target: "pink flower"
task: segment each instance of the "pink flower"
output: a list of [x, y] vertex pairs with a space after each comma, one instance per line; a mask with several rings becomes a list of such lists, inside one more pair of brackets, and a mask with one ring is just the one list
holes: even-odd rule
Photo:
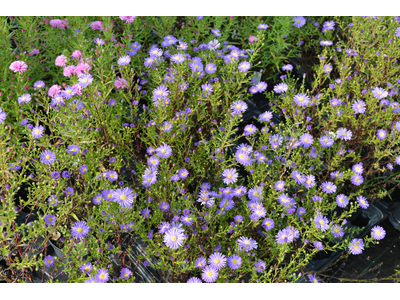
[[250, 36], [249, 39], [249, 43], [254, 43], [252, 42], [257, 41], [257, 37], [253, 36]]
[[83, 61], [81, 61], [75, 68], [75, 74], [80, 78], [86, 74], [88, 74], [88, 71], [92, 69], [91, 68], [89, 64]]
[[50, 21], [50, 25], [54, 28], [60, 28], [64, 29], [69, 26], [69, 24], [67, 20], [54, 19]]
[[96, 22], [91, 23], [91, 28], [94, 30], [100, 30], [100, 31], [104, 29], [102, 25], [103, 25], [103, 22], [99, 21], [94, 21]]
[[75, 84], [71, 87], [74, 88], [75, 88], [78, 95], [81, 95], [82, 93], [82, 88], [79, 84]]
[[12, 71], [22, 73], [28, 70], [28, 66], [25, 62], [21, 61], [13, 61], [15, 62], [11, 63], [10, 67], [9, 67]]
[[61, 67], [65, 67], [67, 62], [67, 58], [63, 55], [61, 55], [57, 57], [55, 61], [55, 65]]
[[51, 87], [50, 88], [48, 92], [48, 96], [50, 97], [53, 97], [59, 93], [61, 92], [62, 88], [58, 85], [54, 85]]
[[82, 58], [82, 53], [78, 50], [77, 50], [73, 52], [71, 56], [76, 59]]
[[133, 23], [134, 19], [135, 21], [136, 16], [120, 16], [120, 19], [124, 21], [126, 21], [126, 23]]
[[75, 66], [71, 65], [72, 66], [68, 66], [64, 68], [63, 73], [64, 76], [69, 77], [73, 75], [74, 73], [75, 75]]
[[115, 81], [115, 87], [118, 88], [127, 88], [127, 83], [125, 79], [121, 78], [120, 78], [116, 80]]

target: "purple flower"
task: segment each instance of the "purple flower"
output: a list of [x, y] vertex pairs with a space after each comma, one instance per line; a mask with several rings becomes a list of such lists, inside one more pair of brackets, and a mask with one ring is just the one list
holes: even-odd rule
[[306, 23], [306, 19], [305, 18], [301, 16], [297, 16], [292, 19], [293, 23], [293, 25], [297, 28], [301, 28]]
[[50, 255], [49, 255], [44, 258], [44, 262], [46, 266], [46, 267], [50, 267], [50, 266], [54, 265], [54, 260], [52, 256]]
[[253, 249], [257, 249], [257, 242], [251, 238], [244, 237], [242, 236], [241, 238], [237, 240], [238, 245], [241, 249], [242, 248], [247, 251], [251, 251]]
[[343, 228], [337, 225], [332, 229], [332, 231], [331, 232], [334, 237], [337, 238], [342, 237], [344, 235]]
[[350, 140], [352, 136], [352, 132], [349, 130], [345, 128], [340, 128], [337, 132], [336, 134], [338, 139], [346, 140]]
[[290, 242], [292, 242], [292, 237], [290, 237], [288, 232], [287, 229], [283, 229], [278, 232], [276, 236], [276, 241], [278, 244], [282, 244]]
[[106, 172], [106, 175], [110, 182], [113, 182], [118, 180], [118, 176], [117, 172], [113, 171], [114, 170], [110, 170]]
[[261, 273], [264, 272], [264, 271], [266, 267], [264, 262], [262, 261], [258, 261], [260, 262], [257, 262], [254, 266], [256, 270], [257, 273]]
[[336, 196], [336, 201], [339, 207], [343, 208], [346, 207], [349, 202], [349, 201], [348, 197], [342, 194]]
[[195, 277], [191, 277], [187, 282], [188, 283], [202, 283], [202, 282], [199, 278]]
[[240, 63], [238, 67], [240, 72], [247, 72], [250, 68], [251, 66], [249, 62], [245, 61], [244, 61]]
[[363, 173], [363, 167], [362, 163], [359, 163], [352, 166], [352, 168], [353, 172], [360, 175]]
[[174, 55], [170, 58], [171, 60], [172, 61], [173, 61], [179, 64], [185, 61], [185, 59], [183, 55], [179, 53]]
[[80, 267], [80, 271], [86, 273], [84, 274], [89, 275], [90, 272], [93, 268], [91, 263], [89, 262], [87, 262]]
[[163, 144], [165, 145], [163, 145], [156, 149], [157, 154], [161, 159], [167, 158], [172, 155], [172, 148], [170, 146]]
[[128, 279], [132, 274], [132, 272], [127, 268], [122, 268], [120, 272], [120, 279]]
[[382, 140], [386, 137], [387, 133], [386, 130], [382, 129], [379, 129], [377, 132], [377, 138], [381, 140]]
[[285, 186], [285, 181], [280, 180], [276, 182], [274, 186], [276, 190], [281, 191], [283, 191]]
[[291, 176], [295, 181], [298, 184], [302, 184], [304, 183], [306, 179], [304, 175], [302, 175], [300, 171], [293, 171], [291, 175]]
[[366, 106], [365, 102], [361, 100], [359, 100], [355, 101], [352, 105], [352, 109], [353, 109], [355, 113], [364, 113], [366, 110]]
[[320, 214], [317, 214], [314, 219], [316, 227], [320, 229], [321, 231], [325, 231], [329, 229], [329, 223], [328, 219], [324, 216]]
[[372, 228], [371, 233], [372, 237], [376, 240], [381, 240], [385, 237], [386, 233], [386, 231], [380, 226], [376, 226]]
[[149, 208], [144, 208], [146, 209], [143, 209], [140, 211], [142, 215], [144, 218], [148, 218], [151, 212]]
[[327, 41], [329, 40], [325, 41], [321, 41], [320, 44], [323, 46], [331, 46], [333, 44], [332, 41]]
[[296, 95], [295, 95], [293, 99], [296, 104], [302, 107], [307, 106], [310, 101], [310, 98], [305, 94], [298, 94]]
[[195, 267], [198, 268], [202, 268], [206, 267], [207, 263], [206, 265], [206, 259], [202, 256], [200, 257], [197, 259], [196, 259], [195, 263]]
[[309, 281], [313, 283], [319, 283], [319, 281], [316, 277], [316, 275], [309, 274], [308, 277]]
[[257, 128], [252, 124], [248, 124], [250, 125], [246, 125], [244, 129], [244, 135], [247, 136], [254, 134], [257, 132]]
[[210, 283], [214, 282], [218, 277], [218, 270], [214, 267], [209, 265], [205, 267], [202, 272], [202, 277], [203, 281]]
[[270, 230], [274, 228], [275, 226], [274, 220], [270, 218], [266, 218], [268, 219], [263, 220], [262, 225], [265, 230]]
[[77, 221], [71, 228], [71, 233], [73, 237], [73, 238], [78, 239], [86, 238], [89, 232], [90, 227], [87, 225], [85, 221]]
[[266, 24], [259, 24], [257, 27], [257, 29], [262, 29], [266, 30], [268, 27], [268, 25]]
[[72, 153], [74, 155], [78, 153], [79, 151], [79, 146], [75, 145], [72, 145], [68, 147], [66, 151], [69, 153]]
[[31, 98], [30, 94], [24, 94], [18, 98], [18, 102], [19, 104], [26, 103], [30, 102], [31, 100]]
[[178, 229], [172, 228], [166, 232], [164, 236], [164, 242], [166, 245], [168, 247], [172, 249], [176, 249], [182, 246], [184, 239], [184, 235], [182, 231]]
[[299, 217], [303, 216], [306, 212], [306, 211], [303, 207], [299, 207], [298, 209], [297, 207], [297, 214]]
[[352, 240], [348, 247], [349, 247], [349, 251], [354, 255], [358, 255], [361, 254], [364, 249], [364, 244], [362, 239], [355, 239], [357, 238], [353, 239]]
[[57, 205], [58, 204], [58, 200], [56, 196], [55, 195], [51, 195], [48, 199], [48, 204], [52, 207]]
[[127, 187], [126, 188], [118, 189], [117, 189], [113, 195], [113, 201], [118, 203], [122, 208], [130, 208], [132, 205], [135, 196], [132, 191], [131, 188]]
[[304, 186], [308, 189], [309, 189], [315, 186], [316, 184], [315, 180], [315, 176], [313, 175], [309, 175], [305, 177]]
[[45, 129], [46, 128], [40, 125], [36, 125], [38, 126], [33, 127], [31, 132], [32, 132], [31, 134], [33, 138], [37, 139], [42, 137]]
[[228, 266], [230, 269], [235, 270], [240, 268], [242, 263], [242, 260], [240, 256], [235, 254], [236, 255], [229, 256], [227, 260]]
[[218, 29], [212, 29], [211, 32], [217, 37], [221, 36], [220, 30]]
[[258, 90], [258, 92], [262, 92], [266, 90], [267, 86], [268, 85], [264, 82], [259, 82], [256, 86]]
[[336, 192], [337, 186], [330, 182], [325, 182], [323, 183], [322, 183], [321, 187], [323, 192], [328, 193], [326, 194], [331, 194]]
[[372, 92], [373, 96], [378, 99], [382, 99], [388, 96], [388, 92], [386, 92], [383, 88], [375, 87], [373, 91]]
[[107, 270], [108, 269], [99, 269], [96, 275], [95, 274], [95, 279], [96, 283], [104, 283], [108, 281], [109, 279], [109, 274]]
[[314, 142], [313, 137], [313, 136], [308, 133], [303, 134], [300, 138], [300, 142], [302, 146], [306, 148], [310, 147], [313, 143]]
[[293, 70], [293, 66], [291, 64], [286, 64], [288, 65], [284, 65], [282, 68], [283, 71], [289, 71]]
[[53, 151], [48, 150], [44, 150], [46, 151], [43, 151], [40, 157], [43, 164], [53, 164], [56, 160], [56, 156]]
[[318, 250], [320, 251], [323, 250], [323, 246], [322, 242], [318, 241], [315, 241], [314, 243], [314, 247]]
[[351, 178], [351, 181], [354, 185], [358, 186], [362, 184], [363, 182], [363, 178], [362, 176], [358, 174], [354, 174]]
[[332, 146], [334, 142], [333, 138], [332, 138], [328, 136], [322, 136], [319, 140], [322, 146], [325, 147], [330, 147]]
[[281, 84], [275, 85], [274, 90], [274, 92], [279, 93], [281, 93], [287, 91], [288, 87], [288, 85], [284, 83], [279, 83]]
[[326, 66], [325, 64], [323, 68], [324, 72], [325, 73], [330, 73], [332, 71], [332, 67], [331, 64], [326, 64]]
[[208, 261], [209, 265], [215, 268], [217, 271], [224, 267], [226, 264], [227, 259], [226, 258], [224, 255], [218, 252], [216, 252], [211, 255]]
[[43, 88], [45, 87], [45, 83], [42, 81], [37, 81], [36, 83], [35, 81], [34, 88], [39, 89]]
[[46, 223], [46, 224], [50, 225], [54, 225], [56, 221], [56, 217], [53, 215], [49, 214], [50, 215], [46, 215], [44, 218], [44, 219]]
[[244, 102], [240, 100], [237, 101], [232, 103], [231, 108], [234, 112], [236, 114], [243, 113], [245, 112], [247, 108], [247, 104]]
[[222, 176], [224, 177], [223, 181], [225, 184], [229, 184], [234, 183], [237, 181], [238, 175], [235, 168], [230, 168], [232, 169], [227, 169], [223, 171]]

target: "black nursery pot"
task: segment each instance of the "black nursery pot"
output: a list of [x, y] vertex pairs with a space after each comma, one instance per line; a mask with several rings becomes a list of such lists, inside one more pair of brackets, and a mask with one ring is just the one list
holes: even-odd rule
[[[354, 235], [354, 238], [362, 238], [370, 232], [371, 228], [380, 223], [386, 219], [388, 215], [374, 204], [370, 204], [369, 209], [363, 209], [354, 214], [348, 221], [345, 226], [347, 231], [351, 228], [358, 228], [365, 227], [362, 231]], [[308, 271], [320, 271], [326, 268], [337, 260], [346, 250], [337, 250], [339, 251], [324, 253], [326, 252], [319, 252], [317, 258], [310, 261], [305, 268]]]

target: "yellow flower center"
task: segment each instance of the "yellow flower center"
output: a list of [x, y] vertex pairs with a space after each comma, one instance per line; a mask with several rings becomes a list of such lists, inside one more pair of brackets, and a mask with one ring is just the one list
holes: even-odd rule
[[319, 224], [322, 225], [324, 225], [324, 220], [319, 220]]
[[103, 274], [102, 273], [99, 277], [102, 279], [104, 279], [105, 275]]
[[120, 199], [124, 201], [127, 199], [127, 196], [123, 194], [123, 195], [120, 196]]
[[83, 78], [83, 82], [86, 82], [84, 83], [88, 82], [88, 80], [86, 77], [84, 80]]
[[52, 220], [52, 218], [47, 219], [51, 222]]
[[45, 157], [48, 161], [50, 159], [50, 155], [46, 155]]
[[354, 245], [354, 249], [359, 249], [359, 246], [358, 245]]
[[72, 94], [70, 93], [73, 91], [69, 90], [67, 92], [68, 94]]
[[177, 239], [177, 235], [176, 237], [175, 235], [171, 237], [171, 241], [175, 242]]
[[83, 230], [80, 226], [77, 230], [78, 233], [81, 233]]
[[235, 264], [237, 263], [237, 260], [233, 260], [232, 263]]
[[161, 152], [164, 154], [166, 153], [166, 150], [164, 149], [163, 148]]
[[212, 272], [210, 271], [206, 274], [210, 277], [212, 276]]
[[126, 277], [128, 276], [128, 273], [126, 271], [123, 276]]
[[252, 245], [251, 244], [250, 240], [246, 240], [245, 242], [244, 240], [244, 244], [248, 245]]
[[218, 260], [217, 258], [215, 261], [215, 264], [219, 264], [220, 262], [219, 258]]

